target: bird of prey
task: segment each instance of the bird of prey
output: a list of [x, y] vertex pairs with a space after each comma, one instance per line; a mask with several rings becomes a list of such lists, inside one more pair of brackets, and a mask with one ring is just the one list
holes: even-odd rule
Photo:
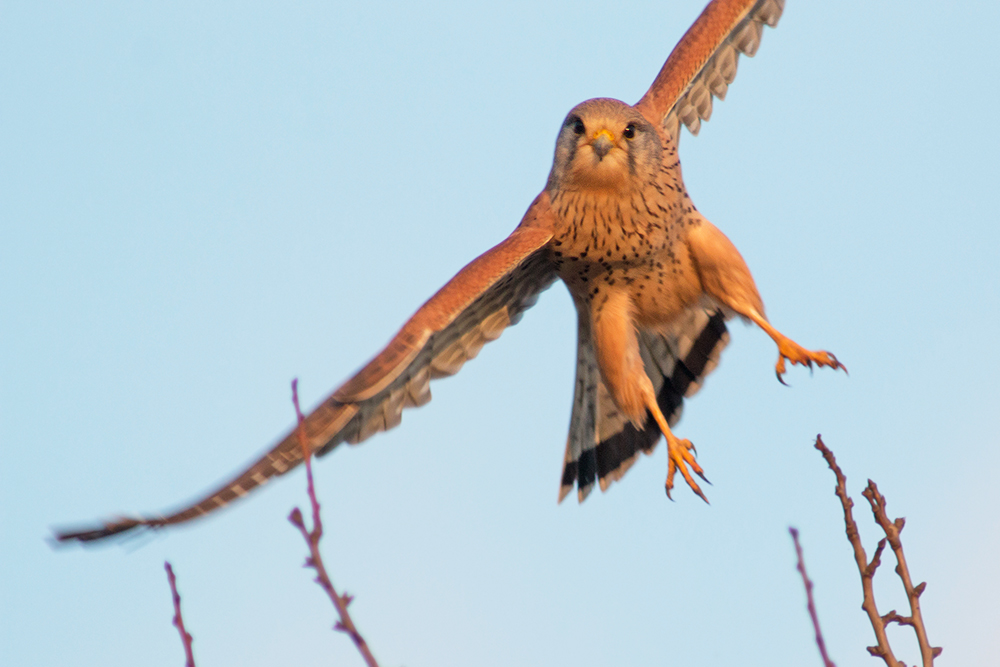
[[[679, 418], [683, 400], [697, 391], [728, 341], [725, 320], [736, 315], [762, 328], [777, 343], [779, 381], [788, 363], [843, 368], [833, 354], [803, 348], [770, 325], [750, 271], [732, 242], [695, 209], [682, 180], [677, 145], [682, 124], [694, 135], [711, 115], [714, 96], [722, 100], [735, 77], [739, 54], [755, 55], [765, 25], [776, 27], [785, 0], [712, 0], [674, 49], [647, 92], [634, 106], [609, 98], [590, 99], [573, 108], [558, 129], [553, 166], [545, 186], [509, 237], [471, 262], [415, 312], [380, 353], [311, 412], [302, 425], [309, 449], [322, 456], [344, 442], [356, 443], [400, 423], [402, 409], [427, 404], [431, 379], [452, 375], [519, 318], [557, 278], [566, 283], [578, 313], [578, 352], [575, 389], [558, 500], [575, 488], [581, 503], [597, 482], [603, 490], [625, 473], [641, 452], [651, 453], [662, 433], [668, 448], [667, 495], [672, 489], [676, 470], [696, 494], [705, 498], [691, 472], [703, 476], [690, 441], [676, 437], [670, 428]], [[61, 532], [59, 540], [90, 542], [141, 527], [160, 527], [192, 520], [224, 506], [301, 463], [304, 453], [293, 430], [249, 467], [199, 501], [166, 515], [117, 519], [91, 529]]]

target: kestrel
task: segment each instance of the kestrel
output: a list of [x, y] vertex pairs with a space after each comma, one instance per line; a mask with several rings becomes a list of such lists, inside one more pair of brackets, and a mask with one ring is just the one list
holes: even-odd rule
[[[695, 135], [712, 112], [713, 96], [723, 99], [736, 73], [738, 55], [756, 53], [764, 25], [776, 26], [785, 0], [712, 0], [678, 44], [643, 97], [635, 105], [600, 97], [573, 107], [559, 129], [553, 165], [547, 183], [510, 236], [466, 266], [411, 317], [380, 353], [308, 415], [303, 426], [310, 451], [323, 456], [343, 442], [356, 443], [400, 423], [402, 409], [428, 403], [431, 379], [453, 375], [489, 341], [497, 339], [559, 277], [568, 287], [578, 313], [578, 356], [574, 396], [559, 495], [560, 502], [575, 486], [581, 503], [597, 481], [603, 490], [626, 472], [641, 452], [650, 453], [663, 433], [668, 447], [667, 495], [678, 469], [695, 494], [705, 498], [691, 472], [703, 476], [690, 441], [675, 437], [670, 427], [679, 419], [683, 398], [696, 392], [729, 340], [725, 321], [736, 314], [760, 327], [778, 344], [777, 378], [781, 379], [786, 363], [844, 368], [830, 352], [805, 350], [771, 326], [749, 269], [730, 240], [696, 210], [683, 184], [677, 146], [682, 123]], [[59, 533], [59, 540], [95, 541], [142, 526], [157, 527], [188, 521], [224, 506], [302, 462], [303, 452], [293, 430], [254, 464], [198, 502], [165, 516], [117, 519], [94, 529]]]

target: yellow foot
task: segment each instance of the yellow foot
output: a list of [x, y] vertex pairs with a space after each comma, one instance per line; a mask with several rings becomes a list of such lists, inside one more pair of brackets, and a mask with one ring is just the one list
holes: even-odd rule
[[687, 467], [689, 463], [692, 470], [705, 481], [709, 482], [703, 473], [703, 469], [696, 462], [694, 454], [696, 450], [690, 441], [686, 439], [678, 439], [668, 431], [666, 433], [668, 449], [668, 469], [665, 487], [667, 496], [672, 499], [671, 492], [674, 485], [674, 477], [676, 470], [680, 470], [685, 480], [692, 490], [708, 504], [708, 500], [691, 475]]
[[782, 337], [782, 340], [778, 341], [779, 358], [775, 368], [777, 377], [782, 384], [786, 384], [782, 377], [786, 370], [785, 362], [786, 358], [791, 364], [799, 364], [807, 366], [812, 369], [814, 363], [819, 367], [827, 366], [836, 369], [841, 369], [847, 372], [846, 367], [838, 361], [834, 354], [824, 351], [811, 351], [805, 349], [790, 339]]

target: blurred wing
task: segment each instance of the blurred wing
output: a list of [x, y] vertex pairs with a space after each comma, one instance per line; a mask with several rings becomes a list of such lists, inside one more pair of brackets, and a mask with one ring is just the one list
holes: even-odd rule
[[760, 44], [764, 23], [775, 28], [783, 11], [785, 0], [712, 0], [673, 50], [648, 91], [635, 106], [653, 124], [659, 123], [676, 138], [680, 121], [696, 136], [702, 121], [708, 121], [712, 111], [712, 96], [724, 99], [729, 85], [735, 78], [739, 53], [754, 56]]
[[[589, 316], [578, 309], [579, 332], [576, 388], [559, 495], [560, 502], [576, 485], [579, 502], [583, 502], [597, 481], [602, 491], [622, 477], [633, 464], [640, 452], [652, 453], [661, 435], [659, 428], [649, 412], [641, 431], [620, 413], [600, 377], [589, 329]], [[652, 382], [660, 408], [671, 427], [680, 419], [684, 398], [694, 395], [700, 388], [704, 378], [716, 367], [722, 350], [729, 341], [724, 314], [713, 308], [692, 308], [667, 330], [661, 332], [639, 331], [639, 345], [646, 372]]]
[[[410, 319], [380, 353], [307, 416], [303, 424], [309, 448], [320, 456], [343, 442], [355, 443], [400, 424], [402, 408], [421, 406], [430, 400], [429, 380], [455, 374], [467, 360], [472, 359], [486, 342], [497, 339], [505, 328], [515, 323], [557, 276], [545, 248], [552, 235], [548, 196], [544, 192], [534, 201], [518, 228], [505, 240], [470, 263], [432, 297]], [[119, 519], [94, 529], [58, 532], [57, 540], [86, 542], [103, 539], [138, 527], [157, 527], [189, 521], [224, 506], [302, 463], [302, 450], [294, 430], [240, 474], [198, 502], [166, 516]]]

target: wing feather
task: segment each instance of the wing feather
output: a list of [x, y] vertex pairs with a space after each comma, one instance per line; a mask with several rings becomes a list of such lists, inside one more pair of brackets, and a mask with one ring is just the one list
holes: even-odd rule
[[752, 57], [759, 47], [764, 24], [776, 27], [784, 8], [784, 0], [712, 0], [673, 50], [649, 89], [635, 106], [651, 122], [660, 124], [676, 138], [680, 123], [686, 125], [691, 133], [697, 135], [703, 121], [709, 120], [712, 112], [712, 96], [723, 99], [736, 74], [739, 53]]
[[[430, 380], [454, 374], [488, 342], [497, 339], [505, 328], [514, 324], [556, 277], [555, 269], [545, 249], [553, 231], [547, 193], [542, 193], [532, 204], [521, 223], [508, 238], [467, 265], [413, 315], [380, 353], [306, 416], [303, 426], [308, 446], [318, 455], [326, 454], [342, 442], [359, 443], [374, 434], [400, 424], [402, 409], [420, 406], [430, 401]], [[122, 517], [91, 529], [56, 532], [58, 541], [92, 542], [141, 527], [158, 527], [185, 522], [220, 508], [302, 463], [302, 450], [294, 429], [278, 443], [225, 484], [198, 501], [164, 516]]]

